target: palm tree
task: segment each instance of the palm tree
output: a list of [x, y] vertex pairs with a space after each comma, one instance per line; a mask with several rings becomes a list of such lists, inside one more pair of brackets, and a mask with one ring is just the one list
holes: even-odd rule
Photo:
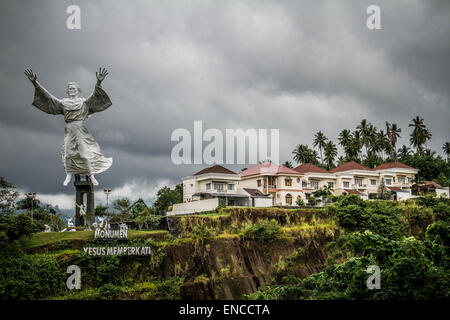
[[450, 142], [445, 142], [447, 143], [444, 143], [442, 148], [447, 157], [447, 162], [449, 162], [450, 152]]
[[423, 150], [423, 145], [432, 137], [431, 133], [426, 127], [424, 123], [424, 119], [418, 116], [416, 116], [416, 117], [412, 119], [412, 123], [409, 124], [409, 127], [413, 127], [413, 131], [410, 136], [410, 143], [416, 150], [417, 154], [422, 154]]
[[345, 154], [347, 158], [351, 158], [349, 154], [351, 153], [349, 149], [351, 148], [352, 138], [351, 131], [347, 129], [343, 129], [340, 133], [338, 139], [339, 140], [339, 144], [343, 147]]
[[293, 169], [292, 163], [289, 161], [284, 161], [286, 162], [282, 165], [288, 168]]
[[313, 144], [314, 147], [318, 147], [320, 152], [321, 163], [323, 164], [322, 149], [325, 145], [326, 141], [328, 140], [326, 136], [320, 131], [315, 134]]
[[328, 170], [334, 167], [334, 160], [337, 155], [337, 149], [335, 144], [330, 140], [325, 144], [324, 148], [326, 165]]
[[411, 152], [410, 148], [405, 145], [403, 145], [398, 151], [398, 156], [404, 161], [411, 153]]
[[388, 124], [390, 123], [386, 121], [386, 125], [387, 135], [390, 141], [392, 148], [391, 147], [392, 152], [391, 156], [394, 158], [396, 158], [396, 145], [398, 138], [402, 137], [400, 135], [400, 134], [402, 130], [395, 123], [391, 124]]
[[342, 156], [339, 156], [338, 159], [338, 165], [340, 165], [346, 162], [348, 160]]
[[300, 144], [302, 145], [298, 145], [292, 152], [294, 155], [293, 159], [298, 163], [301, 164], [307, 163], [307, 161], [310, 151], [307, 145], [306, 145]]
[[360, 155], [363, 144], [363, 142], [360, 131], [356, 130], [355, 129], [352, 136], [353, 136], [350, 149], [349, 148], [350, 155], [349, 159], [361, 158], [360, 157]]
[[367, 131], [367, 139], [369, 148], [368, 151], [366, 146], [366, 150], [367, 152], [366, 157], [368, 157], [375, 154], [378, 150], [377, 137], [377, 128], [371, 124], [369, 124]]
[[359, 131], [360, 132], [363, 143], [365, 145], [366, 149], [366, 155], [367, 155], [370, 142], [370, 123], [367, 122], [367, 119], [363, 119], [360, 124], [356, 127], [357, 131]]
[[377, 151], [381, 153], [380, 157], [384, 160], [384, 151], [386, 151], [386, 153], [391, 154], [392, 152], [392, 147], [390, 141], [388, 137], [384, 132], [385, 131], [381, 130], [376, 134], [376, 137]]
[[311, 163], [317, 165], [319, 165], [318, 156], [319, 158], [317, 151], [310, 148], [307, 154], [306, 163]]

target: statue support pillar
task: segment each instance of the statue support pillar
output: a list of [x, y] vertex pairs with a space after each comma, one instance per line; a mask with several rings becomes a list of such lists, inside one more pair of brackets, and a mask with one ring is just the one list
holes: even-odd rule
[[[80, 210], [79, 205], [84, 205], [85, 210], [87, 214], [91, 214], [91, 216], [94, 216], [94, 187], [92, 182], [86, 176], [86, 181], [81, 181], [80, 175], [75, 175], [75, 179], [74, 183], [76, 190], [76, 194], [75, 217], [75, 226], [84, 226], [86, 222], [86, 216], [80, 216]], [[86, 199], [87, 203], [84, 203], [84, 194], [87, 194]]]

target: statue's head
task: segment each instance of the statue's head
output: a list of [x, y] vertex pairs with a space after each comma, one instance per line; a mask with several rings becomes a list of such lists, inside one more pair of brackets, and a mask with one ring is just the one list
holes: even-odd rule
[[70, 98], [74, 98], [78, 97], [78, 95], [82, 92], [80, 87], [79, 86], [76, 82], [69, 82], [68, 85], [67, 90], [67, 94], [69, 97]]

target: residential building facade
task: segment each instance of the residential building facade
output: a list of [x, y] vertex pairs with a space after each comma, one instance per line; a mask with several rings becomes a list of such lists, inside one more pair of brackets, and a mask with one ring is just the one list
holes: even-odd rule
[[[270, 162], [255, 165], [239, 173], [234, 172], [219, 165], [206, 168], [188, 177], [183, 178], [183, 204], [178, 204], [173, 207], [179, 212], [186, 211], [185, 213], [204, 211], [220, 204], [228, 206], [253, 206], [257, 207], [278, 206], [295, 206], [299, 198], [305, 201], [318, 190], [325, 188], [337, 196], [344, 194], [356, 194], [365, 199], [375, 198], [379, 191], [381, 183], [392, 192], [394, 199], [403, 200], [413, 197], [411, 190], [415, 176], [418, 170], [400, 162], [392, 162], [383, 164], [371, 169], [355, 162], [348, 162], [328, 171], [310, 163], [304, 164], [292, 169]], [[440, 186], [432, 186], [433, 190], [443, 190]]]

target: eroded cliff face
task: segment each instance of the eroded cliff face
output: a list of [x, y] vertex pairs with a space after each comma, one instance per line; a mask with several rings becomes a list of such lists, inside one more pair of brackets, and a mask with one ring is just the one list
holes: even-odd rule
[[[140, 283], [160, 283], [172, 279], [180, 279], [179, 298], [184, 299], [241, 299], [244, 294], [251, 293], [275, 281], [288, 274], [292, 274], [302, 278], [321, 271], [327, 258], [326, 245], [336, 237], [340, 231], [332, 218], [327, 217], [323, 211], [306, 209], [294, 210], [242, 208], [233, 208], [224, 210], [217, 214], [174, 217], [169, 221], [170, 231], [147, 235], [141, 240], [152, 246], [152, 255], [144, 257], [87, 257], [80, 254], [82, 247], [93, 244], [88, 241], [74, 240], [67, 243], [68, 252], [59, 254], [62, 268], [75, 263], [80, 266], [84, 274], [84, 287], [95, 288], [106, 283], [112, 283], [123, 287], [125, 283], [127, 288]], [[247, 227], [274, 219], [279, 227], [278, 236], [263, 243], [255, 239], [249, 239], [245, 233]], [[150, 295], [128, 289], [117, 296], [121, 299], [136, 299], [155, 298]], [[202, 224], [209, 230], [209, 236], [204, 238], [194, 237], [195, 229]], [[51, 245], [39, 248], [33, 248], [34, 252], [51, 252]]]

